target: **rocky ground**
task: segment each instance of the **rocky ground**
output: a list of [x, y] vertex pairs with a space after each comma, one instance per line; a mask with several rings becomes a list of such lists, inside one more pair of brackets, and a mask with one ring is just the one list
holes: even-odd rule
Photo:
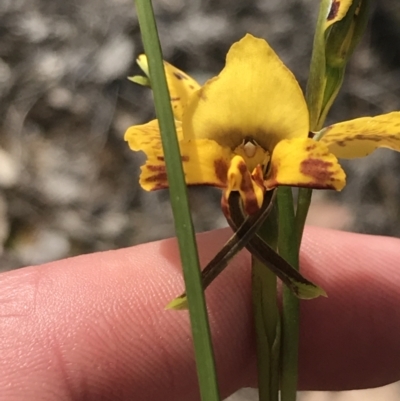
[[[167, 191], [149, 194], [142, 191], [137, 184], [142, 155], [132, 153], [122, 139], [127, 126], [149, 120], [153, 115], [151, 92], [129, 82], [126, 77], [138, 72], [134, 59], [143, 51], [132, 0], [86, 0], [79, 2], [66, 2], [59, 0], [1, 0], [0, 5], [0, 271], [88, 252], [122, 247], [173, 235]], [[202, 81], [221, 70], [228, 47], [247, 32], [266, 38], [305, 87], [312, 42], [312, 37], [318, 0], [238, 0], [234, 2], [225, 0], [154, 0], [165, 58]], [[373, 4], [372, 19], [364, 39], [349, 67], [344, 86], [328, 122], [382, 113], [400, 108], [400, 6], [396, 0], [382, 0]], [[318, 195], [312, 218], [313, 223], [337, 226], [355, 231], [400, 236], [400, 155], [383, 149], [364, 160], [345, 163], [348, 174], [348, 187], [340, 194]], [[224, 224], [219, 209], [219, 191], [197, 188], [190, 191], [197, 230], [207, 230]]]

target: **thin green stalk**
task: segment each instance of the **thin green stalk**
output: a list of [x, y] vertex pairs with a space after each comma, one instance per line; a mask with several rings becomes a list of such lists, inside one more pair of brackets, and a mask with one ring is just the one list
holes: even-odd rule
[[253, 256], [252, 261], [252, 288], [253, 310], [255, 323], [257, 350], [258, 393], [259, 392], [259, 401], [279, 401], [279, 370], [280, 336], [280, 319], [277, 304], [277, 279], [274, 273], [270, 270], [261, 262]]
[[197, 248], [187, 195], [187, 192], [175, 127], [163, 65], [161, 50], [151, 0], [135, 0], [135, 4], [141, 31], [144, 48], [147, 55], [157, 117], [159, 122], [165, 159], [175, 225], [184, 275], [192, 332], [201, 397], [205, 401], [219, 401], [220, 399], [208, 319], [201, 279]]
[[299, 249], [300, 246], [306, 221], [312, 198], [312, 190], [307, 188], [299, 188], [297, 202], [297, 206], [295, 218], [295, 229], [298, 247]]
[[[295, 401], [297, 392], [298, 382], [298, 361], [299, 339], [299, 300], [285, 285], [283, 288], [282, 339], [281, 352], [281, 401]], [[292, 190], [290, 187], [278, 187], [277, 199], [279, 214], [279, 228], [278, 247], [280, 255], [290, 263], [294, 268], [298, 268], [299, 262], [299, 250], [295, 226], [295, 220]]]
[[[277, 300], [277, 279], [275, 274], [257, 258], [252, 255], [252, 289], [253, 311], [255, 324], [257, 348], [258, 385], [259, 401], [278, 401], [279, 397], [279, 379], [281, 326], [280, 321], [280, 317]], [[277, 221], [277, 211], [275, 205], [270, 214], [258, 232], [261, 238], [274, 249], [277, 249], [278, 230]]]

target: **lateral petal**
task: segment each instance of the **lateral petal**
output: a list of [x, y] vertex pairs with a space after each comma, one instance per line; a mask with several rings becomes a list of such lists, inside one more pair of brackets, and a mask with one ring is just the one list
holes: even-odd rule
[[[180, 122], [176, 122], [177, 132], [181, 154], [182, 162], [185, 174], [186, 183], [189, 185], [208, 185], [224, 188], [227, 183], [227, 176], [232, 154], [230, 149], [222, 147], [214, 141], [210, 140], [204, 140], [188, 141], [182, 140], [182, 131]], [[140, 178], [140, 184], [143, 189], [150, 191], [169, 187], [168, 183], [165, 163], [158, 123], [157, 119], [143, 125], [130, 127], [125, 134], [125, 139], [128, 143], [131, 149], [135, 151], [143, 151], [147, 157], [146, 163], [142, 166], [142, 170]]]
[[386, 114], [373, 117], [364, 117], [332, 125], [323, 129], [322, 133], [322, 137], [319, 142], [324, 143], [335, 156], [339, 158], [352, 159], [366, 156], [372, 153], [376, 149], [380, 147], [384, 147], [392, 149], [396, 151], [400, 151], [400, 112], [393, 112]]
[[271, 158], [271, 167], [264, 184], [268, 190], [280, 185], [293, 186], [320, 189], [330, 189], [341, 190], [345, 185], [345, 174], [339, 163], [334, 155], [330, 153], [326, 145], [308, 138], [304, 139], [294, 139], [281, 141], [275, 148]]

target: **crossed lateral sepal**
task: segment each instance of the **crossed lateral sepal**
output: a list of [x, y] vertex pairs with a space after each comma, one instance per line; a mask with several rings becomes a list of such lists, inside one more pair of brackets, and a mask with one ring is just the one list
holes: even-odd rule
[[[243, 213], [240, 195], [236, 192], [231, 193], [229, 199], [229, 215], [226, 215], [228, 223], [235, 232], [213, 259], [207, 265], [202, 271], [202, 280], [203, 288], [206, 289], [211, 283], [225, 268], [236, 254], [245, 247], [279, 278], [284, 284], [288, 286], [297, 297], [303, 299], [312, 299], [321, 296], [326, 296], [325, 290], [308, 280], [268, 245], [257, 233], [257, 232], [271, 211], [273, 207], [276, 195], [276, 190], [266, 192], [261, 209], [253, 215], [247, 216]], [[186, 293], [183, 293], [168, 304], [165, 308], [178, 310], [187, 309], [187, 302]]]

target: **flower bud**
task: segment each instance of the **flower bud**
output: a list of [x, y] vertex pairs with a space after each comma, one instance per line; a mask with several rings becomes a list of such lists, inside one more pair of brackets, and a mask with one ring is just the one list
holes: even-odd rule
[[359, 42], [365, 29], [367, 23], [370, 0], [355, 0], [352, 2], [337, 1], [333, 0], [328, 15], [325, 26], [325, 43], [326, 65], [332, 67], [345, 67], [356, 46]]

